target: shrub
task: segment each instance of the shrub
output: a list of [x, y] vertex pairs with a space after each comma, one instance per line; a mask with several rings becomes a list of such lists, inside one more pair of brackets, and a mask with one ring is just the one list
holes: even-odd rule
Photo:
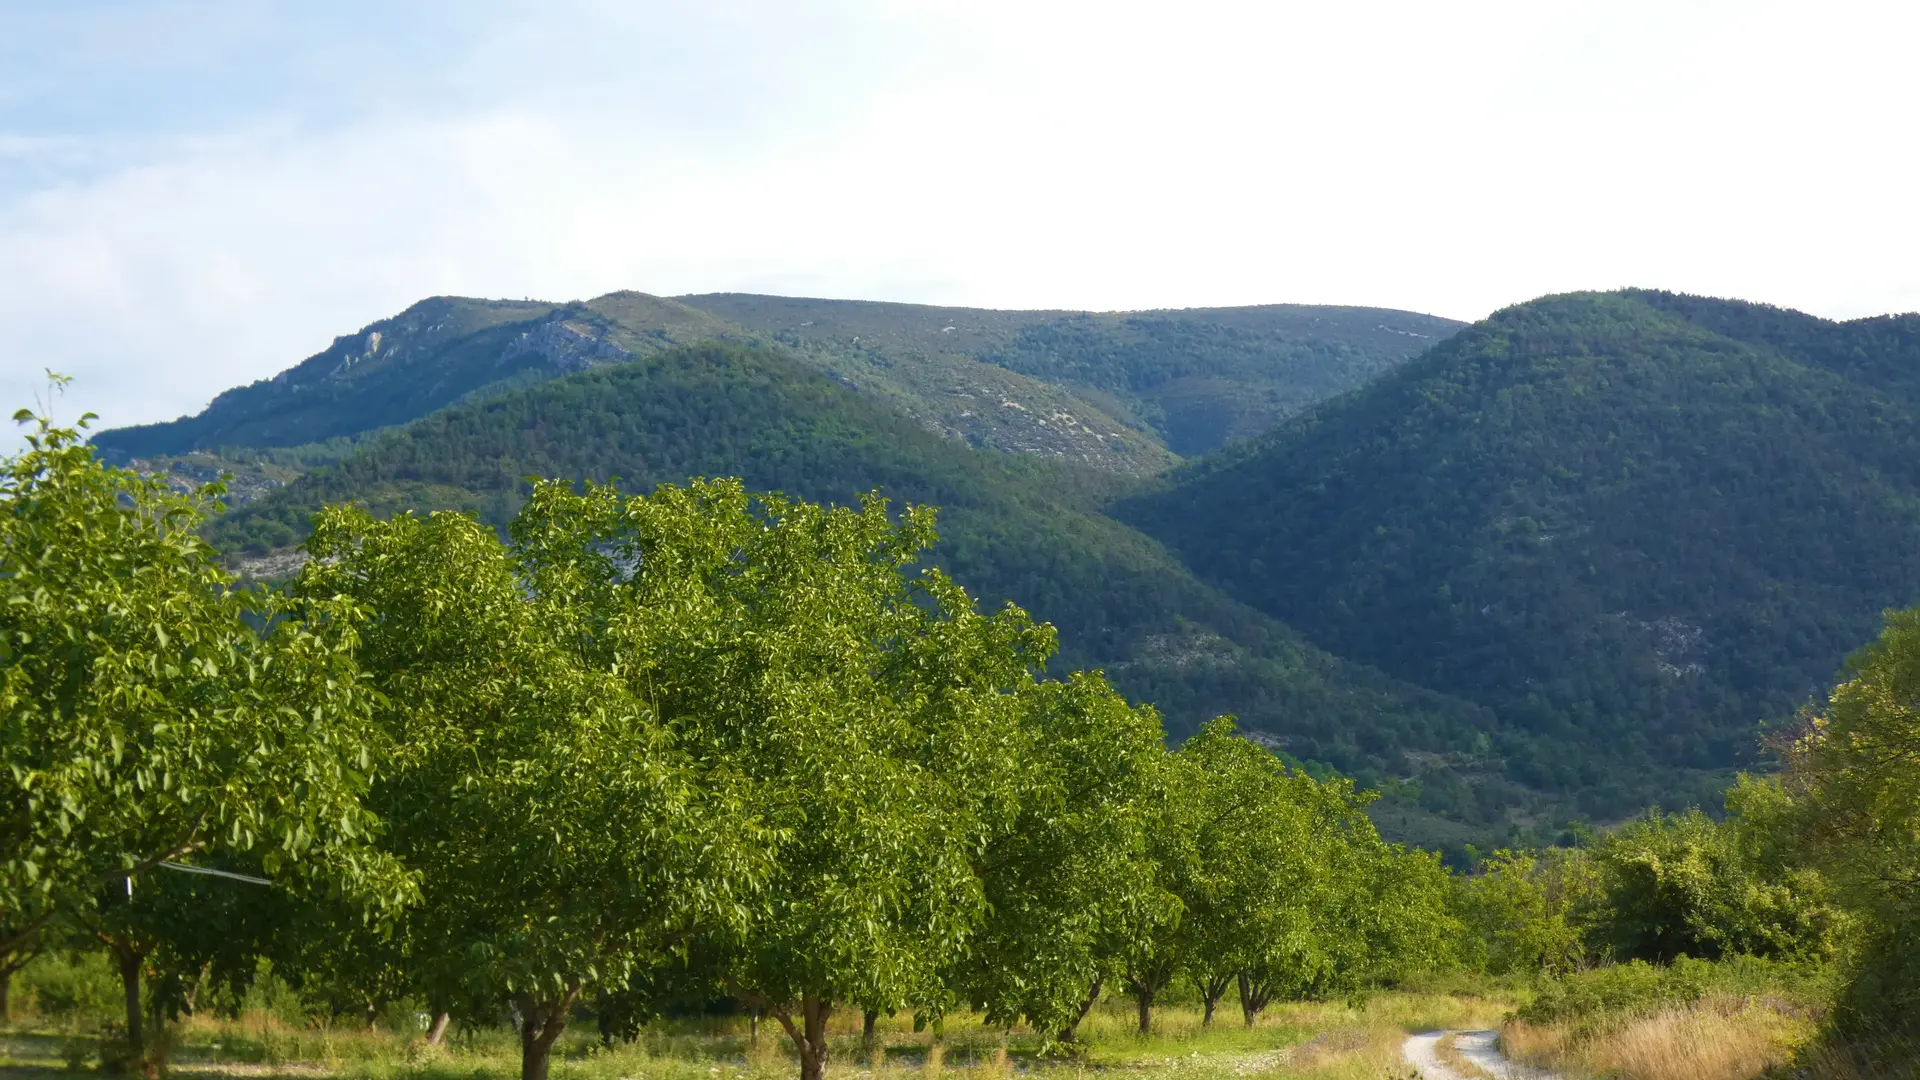
[[1818, 1004], [1828, 998], [1827, 971], [1742, 955], [1717, 962], [1682, 957], [1666, 967], [1636, 960], [1541, 980], [1534, 1000], [1516, 1013], [1517, 1018], [1531, 1023], [1546, 1024], [1600, 1018], [1611, 1019], [1649, 1014], [1664, 1009], [1692, 1005], [1711, 995], [1744, 998], [1765, 996]]
[[39, 1016], [63, 1026], [76, 1026], [110, 1015], [118, 1008], [121, 997], [121, 986], [104, 953], [97, 952], [47, 953], [24, 968], [16, 979], [22, 997]]
[[[1846, 920], [1831, 900], [1826, 883], [1817, 872], [1783, 863], [1774, 853], [1764, 824], [1736, 818], [1719, 824], [1695, 809], [1682, 814], [1650, 814], [1603, 838], [1591, 851], [1604, 888], [1603, 907], [1588, 916], [1590, 945], [1599, 955], [1666, 962], [1682, 955], [1711, 958], [1741, 954], [1810, 959], [1831, 956]], [[1754, 801], [1769, 791], [1764, 785], [1744, 783], [1729, 800], [1729, 809], [1740, 811], [1743, 800]]]

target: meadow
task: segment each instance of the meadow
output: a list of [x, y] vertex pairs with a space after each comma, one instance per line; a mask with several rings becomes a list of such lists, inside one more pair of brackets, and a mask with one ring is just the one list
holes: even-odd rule
[[[1463, 993], [1388, 991], [1361, 1002], [1274, 1004], [1252, 1028], [1225, 1014], [1206, 1026], [1198, 1002], [1168, 1005], [1157, 1010], [1151, 1035], [1138, 1034], [1132, 1004], [1121, 997], [1097, 1005], [1081, 1026], [1081, 1047], [1073, 1054], [1041, 1054], [1042, 1040], [1026, 1029], [992, 1030], [977, 1014], [963, 1013], [917, 1031], [909, 1014], [879, 1017], [872, 1039], [863, 1036], [859, 1011], [842, 1010], [830, 1020], [829, 1075], [864, 1080], [928, 1080], [945, 1075], [983, 1080], [1016, 1074], [1051, 1080], [1073, 1080], [1090, 1075], [1216, 1080], [1264, 1077], [1370, 1080], [1409, 1076], [1400, 1049], [1409, 1033], [1431, 1029], [1495, 1027], [1513, 1009], [1510, 1000]], [[428, 1016], [399, 1005], [367, 1025], [298, 1014], [298, 997], [270, 978], [232, 1016], [185, 1016], [164, 1030], [168, 1075], [175, 1077], [324, 1077], [360, 1080], [507, 1080], [520, 1074], [519, 1037], [504, 1025], [482, 1028], [454, 1026], [438, 1047], [427, 1042]], [[736, 1014], [654, 1019], [631, 1041], [602, 1041], [590, 1019], [573, 1025], [553, 1052], [551, 1080], [786, 1080], [798, 1065], [790, 1042], [775, 1024]], [[47, 1014], [34, 1010], [31, 992], [0, 1040], [0, 1075], [12, 1080], [50, 1080], [94, 1069], [108, 1015]]]

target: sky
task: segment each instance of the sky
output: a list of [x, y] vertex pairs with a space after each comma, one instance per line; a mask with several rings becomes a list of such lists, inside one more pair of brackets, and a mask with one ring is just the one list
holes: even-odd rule
[[237, 0], [0, 0], [0, 385], [12, 407], [45, 397], [45, 369], [74, 377], [55, 413], [99, 412], [103, 428], [193, 414], [222, 389], [273, 375], [341, 336], [436, 293], [569, 300], [626, 288], [664, 295], [738, 291], [1003, 307], [1129, 309], [1289, 302], [1375, 305], [1471, 319], [1551, 291], [1641, 286], [1753, 299], [1838, 318], [1920, 309], [1920, 140], [1914, 137], [1920, 4], [1639, 1], [1054, 3], [1047, 0], [595, 0], [266, 3]]

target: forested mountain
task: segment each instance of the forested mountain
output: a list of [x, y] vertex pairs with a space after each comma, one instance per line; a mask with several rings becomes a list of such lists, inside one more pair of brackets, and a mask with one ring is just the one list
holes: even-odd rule
[[[842, 503], [870, 489], [943, 508], [938, 561], [989, 603], [1014, 600], [1062, 631], [1061, 669], [1102, 666], [1124, 692], [1162, 707], [1175, 734], [1229, 711], [1258, 739], [1391, 792], [1382, 825], [1421, 840], [1497, 839], [1514, 827], [1542, 837], [1571, 815], [1610, 820], [1651, 803], [1711, 805], [1734, 768], [1755, 756], [1761, 724], [1789, 716], [1876, 627], [1880, 609], [1920, 599], [1920, 316], [1837, 323], [1757, 305], [1632, 290], [1550, 297], [1505, 310], [1405, 361], [1399, 357], [1452, 325], [1394, 311], [1273, 307], [1118, 315], [991, 311], [721, 294], [667, 300], [624, 292], [569, 306], [429, 300], [274, 379], [225, 394], [200, 418], [99, 435], [96, 446], [149, 460], [188, 484], [233, 468], [242, 490], [214, 539], [283, 572], [315, 506], [356, 499], [380, 510], [461, 506], [498, 526], [520, 505], [527, 475], [612, 479], [635, 491], [693, 476], [741, 475], [751, 487]], [[1163, 464], [1236, 435], [1250, 437], [1154, 477]]]
[[670, 299], [622, 291], [587, 301], [561, 304], [436, 297], [368, 327], [273, 378], [222, 393], [197, 417], [100, 433], [93, 444], [116, 459], [169, 457], [234, 449], [287, 448], [352, 437], [407, 422], [474, 395], [503, 392], [579, 370], [628, 362], [679, 344], [708, 342], [777, 343], [841, 383], [884, 401], [932, 430], [979, 447], [1045, 454], [1128, 474], [1156, 473], [1180, 456], [1214, 449], [1232, 437], [1253, 435], [1308, 404], [1351, 388], [1457, 328], [1457, 323], [1393, 310], [1287, 306], [1102, 315], [1073, 312], [1011, 312], [728, 294]]
[[1308, 405], [1348, 390], [1459, 329], [1455, 321], [1403, 311], [1353, 307], [1283, 305], [1110, 313], [999, 310], [713, 293], [677, 299], [801, 350], [837, 349], [848, 362], [871, 357], [868, 377], [917, 380], [931, 397], [977, 360], [1059, 386], [1137, 428], [1147, 431], [1182, 457], [1213, 451], [1230, 439], [1255, 436]]
[[107, 431], [93, 437], [94, 446], [113, 457], [149, 457], [234, 448], [290, 447], [347, 437], [413, 420], [470, 395], [533, 383], [571, 371], [625, 361], [678, 343], [724, 337], [732, 328], [699, 311], [638, 293], [617, 293], [585, 303], [559, 304], [436, 296], [333, 342], [328, 349], [269, 379], [222, 393], [200, 414], [170, 422]]
[[1883, 608], [1920, 601], [1920, 315], [1837, 323], [1757, 305], [1638, 291], [1549, 297], [1502, 311], [1356, 393], [1320, 406], [1254, 443], [1175, 473], [1166, 489], [1128, 501], [1119, 514], [1170, 544], [1201, 577], [1295, 627], [1327, 650], [1489, 707], [1504, 721], [1491, 743], [1510, 776], [1542, 789], [1580, 792], [1591, 813], [1610, 814], [1658, 797], [1681, 770], [1724, 768], [1752, 758], [1761, 722], [1783, 718], [1828, 684], [1846, 655], [1873, 636]]
[[[940, 436], [779, 349], [717, 345], [680, 348], [451, 408], [367, 442], [357, 453], [236, 510], [216, 526], [214, 541], [230, 551], [280, 550], [303, 536], [311, 510], [327, 503], [359, 499], [381, 513], [404, 508], [457, 507], [501, 525], [520, 507], [526, 475], [612, 480], [638, 492], [693, 476], [742, 476], [751, 488], [844, 503], [876, 487], [896, 499], [940, 506], [938, 562], [990, 606], [1011, 600], [1060, 628], [1059, 671], [1102, 666], [1129, 696], [1159, 705], [1177, 735], [1222, 712], [1236, 712], [1249, 729], [1294, 754], [1388, 785], [1410, 769], [1403, 750], [1437, 751], [1471, 741], [1493, 721], [1486, 711], [1330, 657], [1282, 626], [1197, 581], [1157, 543], [1098, 511], [1126, 482], [1110, 473], [1033, 456], [979, 452]], [[1453, 808], [1483, 824], [1477, 808]]]

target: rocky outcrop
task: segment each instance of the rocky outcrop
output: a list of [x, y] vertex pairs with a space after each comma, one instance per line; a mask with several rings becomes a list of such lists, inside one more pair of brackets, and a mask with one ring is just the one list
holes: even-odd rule
[[529, 357], [535, 357], [543, 365], [562, 373], [580, 370], [599, 364], [624, 362], [634, 358], [633, 354], [608, 340], [605, 329], [582, 321], [555, 318], [524, 331], [509, 341], [498, 359], [499, 366], [525, 366]]

